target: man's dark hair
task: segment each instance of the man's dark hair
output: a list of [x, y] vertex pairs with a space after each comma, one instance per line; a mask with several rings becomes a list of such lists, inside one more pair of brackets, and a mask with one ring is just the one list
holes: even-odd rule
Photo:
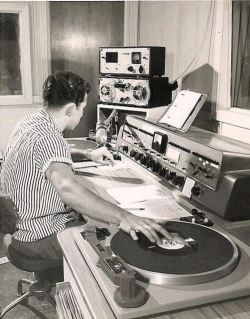
[[48, 76], [43, 85], [43, 99], [45, 104], [49, 107], [59, 107], [71, 102], [75, 103], [78, 107], [83, 101], [86, 93], [89, 93], [90, 89], [90, 84], [85, 80], [78, 75], [77, 75], [72, 72], [68, 72], [56, 71], [56, 72]]

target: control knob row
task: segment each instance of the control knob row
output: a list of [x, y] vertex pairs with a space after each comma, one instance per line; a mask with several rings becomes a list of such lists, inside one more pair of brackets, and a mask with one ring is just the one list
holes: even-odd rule
[[[136, 73], [136, 71], [133, 66], [130, 66], [126, 69], [130, 72]], [[139, 73], [144, 73], [144, 69], [142, 65], [140, 65], [139, 68]]]
[[144, 165], [148, 168], [150, 168], [155, 172], [159, 171], [160, 167], [160, 164], [152, 159], [147, 155], [145, 155], [136, 151], [132, 149], [129, 154], [131, 158], [133, 158], [137, 161], [138, 161], [143, 165]]
[[171, 171], [165, 168], [162, 168], [159, 173], [162, 176], [168, 181], [171, 181], [174, 186], [183, 186], [184, 182], [185, 182], [185, 178], [182, 176], [177, 175], [176, 172]]
[[140, 163], [148, 168], [150, 168], [153, 172], [157, 173], [168, 181], [171, 181], [174, 186], [181, 186], [184, 184], [185, 180], [183, 176], [180, 176], [176, 174], [176, 172], [171, 171], [168, 169], [162, 166], [159, 162], [155, 161], [147, 155], [146, 156], [134, 150], [130, 150], [130, 157], [134, 158], [135, 160], [140, 162]]

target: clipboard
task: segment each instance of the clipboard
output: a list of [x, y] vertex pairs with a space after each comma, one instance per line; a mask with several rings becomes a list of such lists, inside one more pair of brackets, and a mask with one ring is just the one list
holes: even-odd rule
[[176, 97], [172, 103], [167, 109], [158, 121], [158, 125], [162, 126], [171, 130], [185, 132], [187, 132], [197, 115], [205, 101], [208, 95], [206, 94], [193, 91], [189, 90], [182, 90], [178, 92]]

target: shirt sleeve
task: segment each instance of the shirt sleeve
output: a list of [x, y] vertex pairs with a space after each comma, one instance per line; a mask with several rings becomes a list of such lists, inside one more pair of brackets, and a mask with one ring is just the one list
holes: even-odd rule
[[70, 150], [66, 141], [62, 136], [52, 135], [48, 135], [40, 138], [36, 143], [34, 149], [34, 161], [39, 170], [44, 174], [53, 162], [67, 163], [73, 168], [73, 164]]

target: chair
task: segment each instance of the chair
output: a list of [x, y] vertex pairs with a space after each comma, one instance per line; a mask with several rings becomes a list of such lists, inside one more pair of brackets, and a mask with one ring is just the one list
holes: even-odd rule
[[[18, 304], [26, 301], [28, 297], [33, 296], [37, 297], [39, 301], [45, 298], [50, 302], [53, 307], [55, 307], [56, 303], [53, 297], [49, 293], [52, 287], [55, 282], [51, 277], [55, 274], [62, 274], [62, 261], [58, 261], [49, 259], [43, 259], [31, 258], [26, 256], [22, 254], [18, 251], [10, 244], [7, 250], [7, 256], [11, 263], [16, 267], [21, 270], [30, 272], [34, 273], [36, 279], [33, 281], [26, 279], [20, 279], [17, 284], [17, 292], [20, 297], [4, 308], [0, 314], [0, 318], [3, 318], [6, 313]], [[15, 231], [14, 222], [16, 226], [17, 217], [14, 205], [12, 201], [8, 198], [4, 196], [0, 196], [0, 232], [5, 234], [10, 233], [11, 235]], [[23, 290], [23, 284], [28, 284], [28, 291], [24, 293]], [[3, 217], [7, 218], [5, 224]], [[57, 271], [60, 269], [60, 272]]]

